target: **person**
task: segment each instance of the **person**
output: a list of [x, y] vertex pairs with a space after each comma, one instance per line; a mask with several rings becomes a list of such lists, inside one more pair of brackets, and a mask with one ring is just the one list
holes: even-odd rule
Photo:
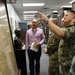
[[28, 24], [28, 29], [32, 28], [32, 24]]
[[14, 53], [15, 51], [15, 56], [18, 68], [18, 74], [25, 75], [27, 75], [26, 71], [26, 67], [25, 63], [26, 65], [25, 56], [25, 50], [22, 49], [24, 45], [20, 39], [21, 35], [21, 30], [22, 29], [19, 28], [15, 29], [14, 34], [15, 32], [16, 37], [15, 35], [14, 42], [14, 51], [15, 49]]
[[[46, 55], [47, 53], [49, 57], [49, 64], [48, 75], [59, 75], [59, 69], [58, 56], [58, 49], [60, 38], [56, 37], [52, 31], [48, 39], [47, 46], [44, 51]], [[61, 21], [61, 25], [65, 24], [64, 23], [64, 19], [62, 17]], [[55, 25], [57, 22], [55, 19], [54, 21]]]
[[47, 48], [45, 48], [45, 52], [44, 50], [45, 54], [48, 54], [49, 58], [49, 62], [48, 75], [59, 75], [59, 70], [58, 57], [58, 48], [60, 39], [58, 38], [52, 33], [49, 38], [47, 44]]
[[73, 21], [75, 17], [75, 11], [73, 10], [67, 10], [64, 14], [64, 23], [66, 24], [63, 25], [64, 29], [62, 29], [56, 25], [51, 21], [54, 19], [49, 19], [48, 21], [48, 19], [45, 15], [39, 12], [37, 13], [40, 15], [40, 19], [44, 21], [48, 24], [49, 27], [55, 35], [56, 35], [61, 39], [59, 44], [58, 53], [58, 59], [60, 67], [59, 65], [60, 69], [60, 71], [61, 75], [68, 75], [71, 64], [72, 59], [74, 55], [75, 47], [74, 48], [75, 44], [75, 26]]
[[61, 22], [62, 28], [64, 24], [65, 26], [64, 19], [63, 17], [61, 20]]
[[[75, 54], [74, 57], [73, 56], [71, 67], [70, 65], [69, 75], [75, 75]], [[75, 23], [75, 18], [74, 20], [74, 25]]]
[[23, 48], [22, 47], [23, 45], [21, 40], [20, 39], [21, 33], [21, 29], [17, 28], [19, 29], [15, 29], [14, 34], [15, 32], [16, 37], [15, 35], [14, 41], [14, 45], [15, 51]]
[[18, 58], [17, 51], [18, 50], [22, 49], [22, 45], [23, 46], [21, 41], [20, 38], [21, 34], [21, 30], [19, 29], [15, 29], [14, 34], [15, 32], [14, 44], [14, 49], [16, 60], [18, 68], [18, 73], [21, 74], [21, 67], [19, 62], [20, 62]]
[[[38, 21], [35, 19], [33, 19], [32, 22], [32, 29], [31, 27], [28, 31], [27, 29], [26, 36], [26, 50], [28, 51], [29, 63], [30, 75], [34, 75], [34, 64], [35, 66], [36, 75], [40, 75], [40, 64], [41, 50], [41, 46], [43, 43], [45, 39], [45, 36], [42, 29], [38, 28]], [[35, 48], [32, 48], [33, 44], [35, 44]]]

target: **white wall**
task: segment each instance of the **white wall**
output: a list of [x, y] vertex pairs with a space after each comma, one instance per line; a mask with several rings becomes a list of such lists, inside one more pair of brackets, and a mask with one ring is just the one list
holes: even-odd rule
[[26, 21], [28, 26], [28, 24], [32, 24], [32, 21]]
[[7, 4], [8, 11], [9, 15], [9, 17], [11, 17], [16, 20], [19, 21], [20, 21], [20, 19], [18, 15], [12, 5], [13, 4]]
[[20, 19], [18, 15], [14, 9], [12, 5], [13, 4], [7, 4], [7, 7], [9, 16], [9, 20], [12, 18], [14, 22], [14, 23], [13, 23], [15, 28], [15, 24], [14, 24], [15, 22], [16, 20], [17, 22], [21, 20]]
[[21, 21], [18, 15], [12, 5], [13, 4], [7, 4], [7, 6], [9, 18], [11, 28], [13, 37], [13, 39], [15, 35], [14, 34], [14, 30], [19, 27], [19, 21]]

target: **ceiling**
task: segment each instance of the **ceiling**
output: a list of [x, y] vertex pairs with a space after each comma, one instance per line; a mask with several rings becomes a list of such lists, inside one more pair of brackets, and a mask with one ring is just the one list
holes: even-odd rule
[[[70, 5], [72, 5], [68, 3], [73, 0], [16, 0], [16, 3], [13, 4], [14, 7], [21, 20], [24, 20], [23, 15], [26, 15], [22, 12], [25, 11], [37, 11], [41, 12], [45, 14], [49, 14], [56, 10], [58, 10], [63, 6]], [[23, 3], [45, 3], [45, 5], [44, 6], [34, 7], [23, 7]], [[29, 15], [30, 15], [30, 14], [26, 14]], [[33, 14], [31, 14], [31, 15], [32, 15]], [[35, 13], [35, 15], [36, 15], [36, 14]]]

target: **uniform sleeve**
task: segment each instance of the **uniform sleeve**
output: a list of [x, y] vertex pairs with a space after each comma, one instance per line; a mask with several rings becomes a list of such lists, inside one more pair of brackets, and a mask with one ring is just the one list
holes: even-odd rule
[[60, 39], [58, 38], [57, 38], [54, 34], [50, 36], [48, 40], [47, 47], [47, 52], [49, 55], [52, 54], [58, 50], [59, 43]]
[[75, 28], [74, 30], [75, 27], [70, 27], [72, 28], [68, 27], [70, 28], [62, 29], [64, 31], [65, 35], [66, 36], [63, 38], [69, 39], [67, 38], [74, 37], [75, 33]]

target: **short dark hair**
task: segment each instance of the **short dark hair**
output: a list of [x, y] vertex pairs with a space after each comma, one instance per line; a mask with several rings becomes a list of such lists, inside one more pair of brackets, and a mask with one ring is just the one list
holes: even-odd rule
[[21, 30], [19, 29], [15, 29], [14, 34], [15, 32], [16, 37], [20, 37], [21, 33]]
[[70, 12], [74, 14], [75, 14], [75, 11], [71, 9], [72, 10], [67, 10]]

